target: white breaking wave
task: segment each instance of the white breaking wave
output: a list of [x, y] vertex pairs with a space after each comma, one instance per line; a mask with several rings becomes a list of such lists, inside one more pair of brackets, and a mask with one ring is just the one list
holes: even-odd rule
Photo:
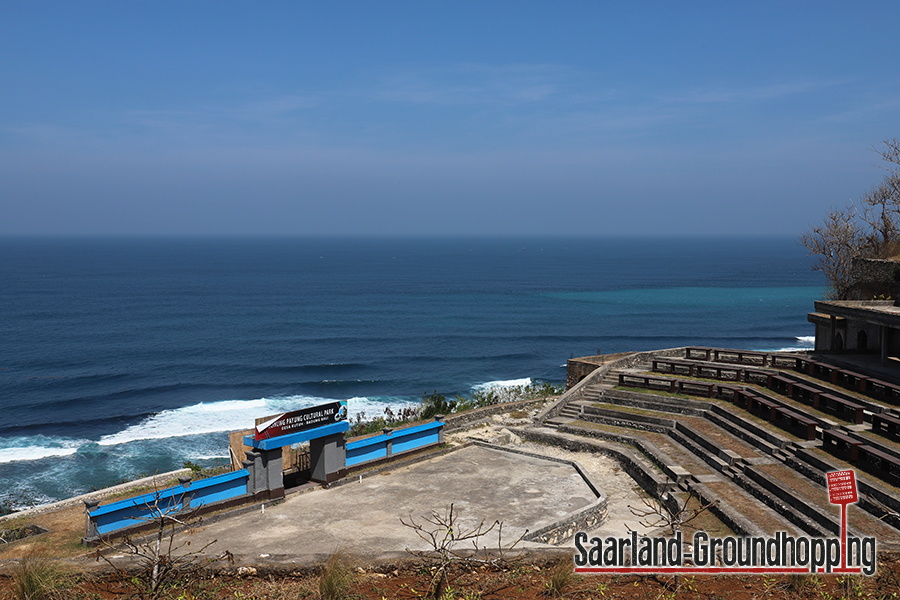
[[779, 352], [793, 352], [804, 351], [812, 349], [815, 347], [815, 336], [797, 336], [796, 339], [799, 345], [780, 348], [774, 351]]
[[509, 380], [493, 381], [480, 384], [474, 385], [472, 390], [481, 391], [493, 388], [502, 388], [521, 387], [528, 386], [532, 384], [531, 378], [522, 378], [524, 379]]
[[[269, 416], [336, 401], [332, 399], [298, 395], [250, 400], [229, 400], [196, 404], [176, 409], [162, 411], [118, 432], [100, 437], [99, 441], [77, 440], [39, 436], [31, 438], [20, 437], [4, 439], [0, 438], [0, 464], [21, 461], [29, 461], [52, 457], [64, 457], [73, 455], [81, 449], [95, 444], [105, 448], [142, 440], [159, 440], [206, 434], [222, 433], [253, 428], [256, 418]], [[351, 417], [363, 412], [368, 419], [383, 416], [385, 407], [389, 406], [396, 412], [402, 408], [419, 403], [402, 399], [374, 399], [362, 397], [348, 399], [348, 409]], [[227, 456], [227, 452], [221, 454], [204, 444], [201, 450], [190, 457], [194, 460]]]
[[[138, 440], [168, 438], [233, 431], [252, 428], [256, 418], [264, 417], [336, 401], [331, 399], [299, 395], [251, 400], [232, 400], [197, 404], [177, 409], [162, 411], [120, 432], [102, 437], [98, 443], [102, 446], [118, 445]], [[382, 416], [385, 406], [395, 407], [410, 404], [406, 402], [387, 403], [362, 397], [348, 399], [348, 411], [351, 416], [363, 411], [369, 416]]]
[[72, 440], [54, 441], [50, 438], [45, 438], [41, 435], [34, 438], [15, 438], [4, 441], [10, 445], [6, 447], [0, 447], [0, 463], [6, 463], [19, 461], [38, 460], [44, 458], [69, 456], [76, 453], [81, 446], [88, 442], [81, 440]]

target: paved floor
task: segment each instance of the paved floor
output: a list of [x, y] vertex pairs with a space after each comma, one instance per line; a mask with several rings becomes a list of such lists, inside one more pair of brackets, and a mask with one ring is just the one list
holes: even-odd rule
[[[421, 518], [435, 511], [442, 515], [453, 502], [462, 529], [476, 527], [483, 519], [488, 525], [495, 520], [503, 521], [503, 544], [518, 538], [527, 527], [532, 531], [588, 506], [597, 498], [572, 465], [476, 446], [469, 446], [442, 456], [335, 488], [291, 496], [278, 505], [204, 526], [191, 535], [191, 544], [195, 549], [212, 540], [218, 540], [208, 553], [227, 551], [246, 558], [327, 555], [338, 550], [369, 556], [402, 553], [407, 548], [427, 548], [414, 531], [400, 523], [401, 518], [425, 524]], [[490, 541], [497, 544], [493, 533]]]

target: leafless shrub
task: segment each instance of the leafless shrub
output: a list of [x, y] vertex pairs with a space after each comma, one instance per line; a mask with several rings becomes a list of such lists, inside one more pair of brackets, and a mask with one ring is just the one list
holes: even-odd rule
[[[506, 560], [508, 553], [527, 535], [528, 529], [509, 546], [504, 547], [502, 541], [502, 522], [496, 521], [486, 528], [484, 519], [475, 527], [467, 530], [458, 524], [458, 515], [452, 503], [446, 513], [441, 515], [433, 510], [430, 517], [422, 517], [423, 523], [418, 523], [410, 516], [407, 522], [401, 518], [401, 524], [412, 529], [430, 547], [424, 551], [406, 549], [412, 555], [435, 562], [435, 572], [429, 587], [432, 597], [441, 598], [445, 592], [450, 566], [458, 562], [473, 562], [493, 564]], [[490, 548], [486, 545], [478, 546], [494, 530], [497, 535], [497, 546]]]
[[168, 584], [181, 577], [195, 573], [211, 562], [231, 558], [230, 552], [226, 552], [214, 559], [205, 559], [205, 550], [217, 541], [212, 541], [201, 547], [192, 549], [190, 540], [176, 540], [178, 529], [195, 526], [199, 523], [198, 508], [184, 510], [180, 507], [189, 503], [189, 495], [185, 491], [176, 502], [175, 497], [164, 497], [158, 489], [142, 505], [147, 511], [147, 515], [134, 520], [153, 524], [153, 533], [140, 538], [125, 536], [116, 545], [101, 538], [102, 549], [119, 551], [138, 562], [138, 571], [136, 575], [129, 574], [127, 568], [116, 563], [102, 550], [97, 550], [96, 559], [105, 561], [133, 590], [136, 595], [142, 598], [157, 598]]

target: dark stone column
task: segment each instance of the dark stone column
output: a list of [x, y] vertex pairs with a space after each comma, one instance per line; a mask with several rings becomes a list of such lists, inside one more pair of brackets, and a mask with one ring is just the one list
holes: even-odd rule
[[836, 318], [834, 315], [830, 315], [830, 333], [829, 340], [830, 338], [829, 350], [834, 352], [835, 348], [836, 323]]
[[386, 457], [392, 457], [392, 440], [390, 436], [395, 429], [390, 427], [386, 427], [382, 429], [383, 435], [388, 436], [386, 443]]
[[[439, 431], [438, 436], [438, 443], [443, 445], [444, 441], [444, 427], [440, 427], [438, 431]], [[437, 422], [444, 422], [445, 415], [435, 415], [434, 420]]]
[[345, 476], [347, 471], [346, 466], [346, 452], [344, 434], [342, 432], [310, 440], [310, 453], [311, 479], [318, 482], [329, 483]]
[[99, 506], [100, 500], [94, 499], [83, 500], [85, 507], [85, 535], [82, 541], [97, 538], [99, 534], [95, 523], [90, 519], [90, 511], [94, 510]]

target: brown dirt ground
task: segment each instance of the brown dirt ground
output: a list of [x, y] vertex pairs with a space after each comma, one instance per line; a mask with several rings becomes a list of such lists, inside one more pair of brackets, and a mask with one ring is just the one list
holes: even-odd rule
[[[881, 557], [876, 577], [801, 576], [792, 578], [788, 576], [682, 576], [676, 580], [673, 576], [573, 576], [570, 560], [512, 562], [496, 567], [460, 566], [451, 572], [446, 599], [542, 599], [561, 597], [580, 600], [604, 598], [674, 600], [739, 600], [820, 598], [847, 598], [896, 599], [900, 590], [900, 560], [896, 557]], [[260, 571], [239, 577], [233, 569], [229, 572], [203, 574], [179, 582], [161, 593], [160, 600], [282, 600], [319, 597], [320, 570], [296, 571]], [[425, 563], [408, 563], [371, 570], [350, 567], [349, 584], [342, 598], [385, 600], [426, 598], [433, 573]], [[112, 600], [134, 595], [134, 590], [119, 577], [108, 575], [101, 577], [72, 575], [53, 600]], [[0, 577], [0, 600], [15, 599], [12, 577]], [[554, 573], [561, 584], [553, 587]]]

